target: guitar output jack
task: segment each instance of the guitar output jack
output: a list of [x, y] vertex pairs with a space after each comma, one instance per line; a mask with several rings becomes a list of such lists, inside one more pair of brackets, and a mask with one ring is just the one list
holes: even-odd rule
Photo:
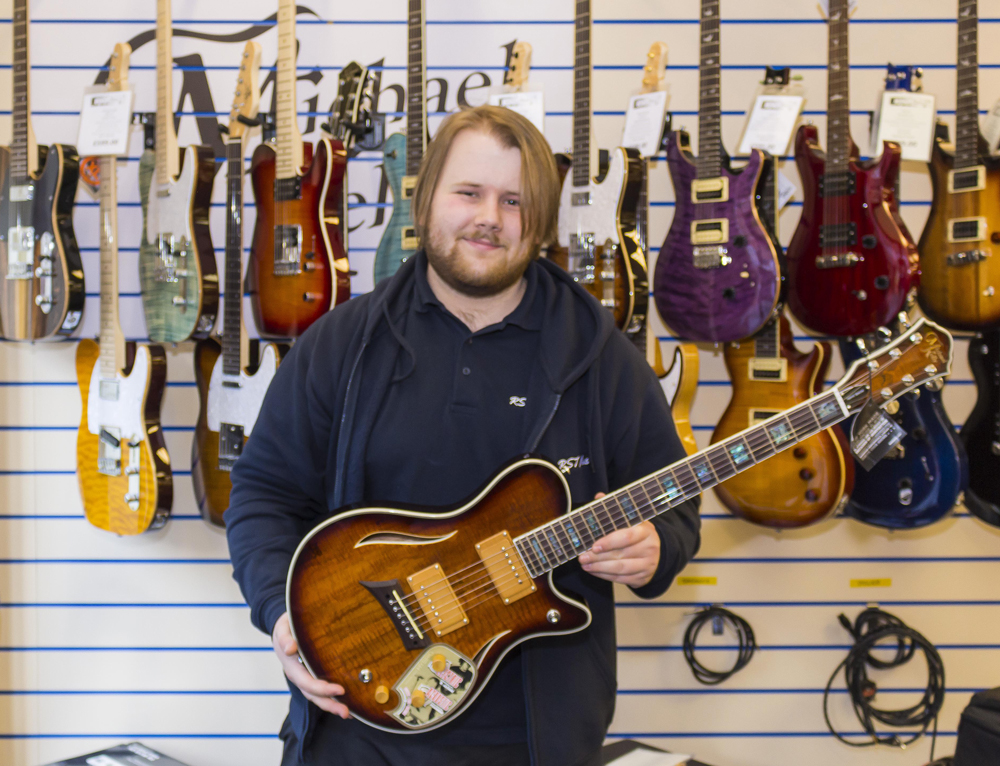
[[371, 682], [372, 678], [372, 674], [370, 670], [366, 668], [361, 670], [358, 677], [361, 682], [367, 684]]
[[561, 615], [559, 611], [555, 609], [550, 609], [546, 615], [546, 619], [551, 623], [555, 624], [561, 619]]

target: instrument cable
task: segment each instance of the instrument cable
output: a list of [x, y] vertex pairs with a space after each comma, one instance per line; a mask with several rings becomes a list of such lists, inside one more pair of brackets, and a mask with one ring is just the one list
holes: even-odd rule
[[[684, 656], [696, 680], [705, 685], [716, 685], [724, 681], [748, 664], [756, 648], [756, 644], [753, 631], [747, 620], [720, 606], [714, 605], [704, 609], [695, 615], [685, 632], [683, 643]], [[695, 656], [697, 638], [702, 628], [709, 622], [713, 623], [713, 633], [722, 634], [724, 625], [728, 623], [738, 638], [738, 655], [734, 665], [729, 671], [717, 671], [707, 668], [698, 661]]]
[[[902, 748], [922, 737], [933, 723], [930, 758], [934, 762], [938, 717], [945, 695], [945, 676], [943, 662], [935, 646], [921, 634], [907, 625], [897, 617], [876, 607], [869, 607], [859, 614], [853, 626], [844, 614], [837, 618], [854, 639], [854, 644], [843, 661], [835, 669], [824, 690], [823, 703], [824, 717], [829, 730], [838, 740], [854, 747], [885, 745]], [[879, 688], [868, 676], [867, 666], [877, 669], [889, 669], [906, 664], [914, 655], [917, 648], [923, 651], [927, 664], [928, 678], [921, 700], [910, 708], [894, 710], [878, 708], [873, 704]], [[842, 667], [856, 717], [871, 740], [862, 742], [850, 741], [836, 731], [830, 721], [828, 703], [833, 682]], [[876, 721], [891, 727], [921, 727], [906, 740], [896, 734], [882, 735], [875, 728]], [[872, 650], [878, 645], [880, 649], [891, 648], [895, 642], [895, 655], [887, 661], [872, 655]]]

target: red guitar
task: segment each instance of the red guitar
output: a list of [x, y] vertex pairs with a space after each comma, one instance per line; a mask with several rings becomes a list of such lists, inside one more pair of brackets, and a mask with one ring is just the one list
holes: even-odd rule
[[904, 306], [919, 280], [918, 253], [912, 238], [899, 217], [894, 190], [899, 170], [900, 146], [885, 141], [881, 158], [862, 164], [849, 130], [848, 0], [830, 0], [827, 132], [827, 155], [819, 151], [817, 129], [809, 124], [799, 128], [795, 144], [796, 163], [803, 182], [804, 203], [801, 217], [786, 254], [789, 279], [788, 307], [802, 324], [818, 333], [848, 336], [864, 335], [890, 323]]

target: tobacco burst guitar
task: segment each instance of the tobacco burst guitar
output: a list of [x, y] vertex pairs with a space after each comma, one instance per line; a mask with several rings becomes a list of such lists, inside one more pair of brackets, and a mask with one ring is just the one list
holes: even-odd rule
[[297, 337], [324, 313], [350, 298], [350, 268], [342, 236], [341, 224], [347, 156], [342, 142], [323, 137], [317, 142], [314, 154], [311, 144], [304, 143], [297, 122], [296, 73], [296, 0], [278, 0], [277, 114], [275, 146], [262, 142], [253, 153], [251, 172], [257, 214], [251, 247], [247, 282], [254, 319], [260, 335], [276, 337]]
[[922, 319], [904, 336], [855, 364], [833, 388], [600, 499], [571, 510], [569, 488], [562, 474], [549, 461], [529, 456], [502, 467], [476, 495], [460, 505], [437, 509], [385, 508], [347, 509], [315, 527], [298, 546], [289, 570], [286, 592], [287, 609], [302, 661], [314, 676], [343, 685], [345, 702], [356, 719], [386, 731], [413, 732], [439, 728], [465, 711], [487, 683], [501, 658], [515, 646], [534, 637], [580, 631], [592, 622], [588, 606], [557, 590], [551, 571], [576, 557], [609, 532], [645, 521], [834, 425], [869, 403], [882, 408], [912, 389], [950, 373], [952, 339], [946, 330]]
[[29, 0], [14, 0], [12, 9], [13, 55], [12, 139], [9, 149], [0, 147], [0, 296], [0, 333], [9, 340], [32, 341], [72, 333], [81, 321], [85, 298], [82, 264], [72, 224], [72, 207], [79, 175], [79, 161], [74, 146], [60, 144], [38, 148], [30, 123], [29, 74]]
[[145, 151], [140, 160], [140, 194], [143, 204], [143, 225], [139, 256], [139, 266], [142, 301], [149, 339], [159, 342], [179, 342], [192, 337], [205, 337], [212, 330], [217, 316], [219, 287], [217, 269], [208, 220], [212, 189], [216, 168], [214, 153], [210, 146], [197, 145], [178, 150], [172, 103], [172, 26], [170, 0], [157, 0], [157, 98], [155, 151]]
[[991, 154], [979, 128], [978, 51], [977, 0], [958, 0], [958, 37], [956, 135], [954, 146], [948, 143], [946, 135], [935, 140], [930, 169], [933, 192], [931, 210], [920, 241], [922, 278], [918, 294], [919, 306], [927, 316], [955, 329], [984, 330], [1000, 326], [1000, 254], [993, 254], [992, 246], [1000, 241], [1000, 158]]
[[[83, 407], [76, 448], [77, 475], [86, 518], [96, 526], [119, 535], [133, 535], [164, 526], [172, 508], [172, 476], [170, 462], [159, 421], [160, 405], [166, 381], [166, 355], [161, 345], [126, 342], [119, 323], [118, 294], [117, 193], [116, 157], [103, 155], [99, 160], [101, 324], [99, 344], [87, 339], [80, 341], [76, 355], [76, 369]], [[109, 63], [108, 90], [126, 90], [131, 46], [118, 43]]]

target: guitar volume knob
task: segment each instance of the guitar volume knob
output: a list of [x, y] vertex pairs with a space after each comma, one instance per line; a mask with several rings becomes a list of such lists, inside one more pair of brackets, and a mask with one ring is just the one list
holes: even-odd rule
[[381, 685], [376, 688], [374, 698], [377, 704], [385, 704], [389, 699], [389, 692], [387, 686]]

